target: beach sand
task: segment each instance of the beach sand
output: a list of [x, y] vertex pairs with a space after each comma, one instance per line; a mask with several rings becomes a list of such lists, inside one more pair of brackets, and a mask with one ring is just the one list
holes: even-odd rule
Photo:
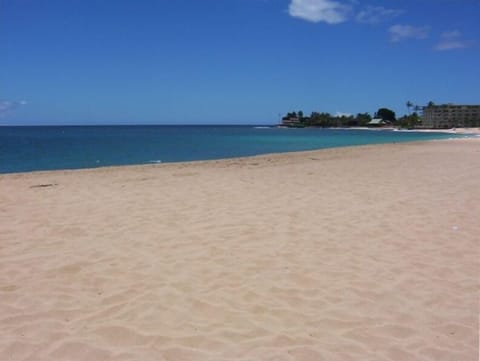
[[480, 214], [480, 138], [416, 143], [367, 146], [217, 161], [0, 175], [0, 361], [25, 360], [279, 360], [412, 360], [459, 361], [478, 360], [479, 336]]

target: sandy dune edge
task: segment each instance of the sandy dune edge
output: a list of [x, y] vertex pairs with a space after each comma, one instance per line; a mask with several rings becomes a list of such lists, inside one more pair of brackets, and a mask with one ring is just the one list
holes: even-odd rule
[[480, 187], [480, 139], [357, 147], [219, 161], [71, 171], [0, 175], [0, 360], [478, 360]]

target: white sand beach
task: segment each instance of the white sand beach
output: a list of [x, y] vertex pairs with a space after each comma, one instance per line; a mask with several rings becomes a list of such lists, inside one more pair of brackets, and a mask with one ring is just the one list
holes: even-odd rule
[[215, 161], [0, 175], [0, 361], [86, 360], [199, 361], [208, 360], [390, 360], [473, 361], [479, 358], [480, 192], [480, 138], [355, 147]]

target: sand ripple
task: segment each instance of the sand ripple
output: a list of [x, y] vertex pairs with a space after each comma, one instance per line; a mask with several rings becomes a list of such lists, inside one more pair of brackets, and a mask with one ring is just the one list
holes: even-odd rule
[[[0, 360], [278, 360], [478, 360], [479, 239], [480, 189], [480, 141], [468, 140], [368, 147], [211, 162], [0, 176]], [[32, 187], [37, 184], [56, 184], [52, 187]]]

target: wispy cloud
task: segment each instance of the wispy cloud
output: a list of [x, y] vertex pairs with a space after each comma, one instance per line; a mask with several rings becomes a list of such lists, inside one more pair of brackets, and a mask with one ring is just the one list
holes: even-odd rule
[[1, 117], [8, 113], [8, 112], [13, 110], [21, 106], [26, 104], [26, 101], [14, 101], [4, 100], [0, 100], [0, 117]]
[[402, 25], [398, 24], [390, 27], [388, 31], [390, 34], [390, 40], [393, 42], [397, 42], [410, 39], [425, 39], [429, 37], [430, 28], [427, 26], [418, 27], [409, 25]]
[[356, 20], [361, 23], [374, 24], [382, 22], [391, 19], [400, 15], [404, 13], [404, 10], [394, 9], [388, 9], [382, 6], [367, 6], [356, 15]]
[[440, 51], [445, 51], [459, 49], [463, 49], [471, 46], [474, 43], [471, 41], [463, 40], [461, 32], [457, 30], [452, 30], [454, 31], [445, 32], [441, 34], [441, 38], [440, 42], [436, 45], [434, 49]]
[[291, 0], [289, 7], [289, 14], [293, 17], [299, 18], [308, 21], [317, 23], [320, 22], [324, 22], [330, 24], [338, 24], [347, 21], [350, 15], [352, 10], [351, 6], [332, 0]]

